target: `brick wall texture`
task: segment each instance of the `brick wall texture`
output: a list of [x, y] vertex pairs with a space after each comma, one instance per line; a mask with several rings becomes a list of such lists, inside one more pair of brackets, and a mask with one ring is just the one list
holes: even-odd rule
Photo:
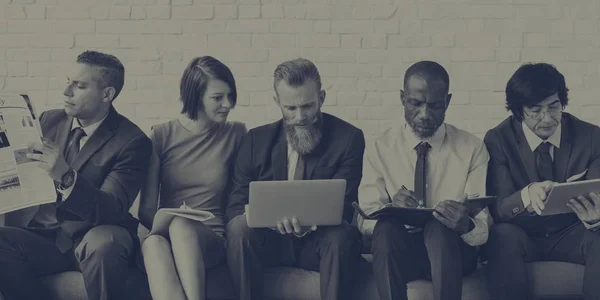
[[403, 121], [403, 112], [399, 97], [403, 74], [411, 63], [424, 59], [439, 61], [449, 72], [453, 98], [446, 121], [480, 136], [508, 115], [504, 107], [504, 88], [511, 74], [524, 62], [543, 61], [554, 64], [566, 77], [572, 103], [566, 110], [592, 123], [599, 123], [600, 65], [599, 0], [173, 0], [0, 0], [0, 92], [28, 92], [40, 111], [60, 106], [67, 68], [79, 53], [87, 49], [95, 49], [115, 54], [124, 62], [127, 74], [124, 90], [115, 103], [118, 110], [148, 132], [151, 125], [174, 117], [179, 113], [178, 86], [180, 77], [187, 63], [194, 56], [209, 55], [217, 57], [231, 67], [238, 83], [238, 105], [229, 118], [245, 122], [251, 128], [278, 119], [281, 114], [272, 99], [272, 73], [278, 63], [301, 56], [312, 60], [320, 70], [327, 96], [324, 111], [338, 116], [362, 128], [369, 139], [399, 121]]

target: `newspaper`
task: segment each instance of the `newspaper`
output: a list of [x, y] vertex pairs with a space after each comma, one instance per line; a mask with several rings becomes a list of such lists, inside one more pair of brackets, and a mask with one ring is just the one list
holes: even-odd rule
[[54, 184], [47, 172], [38, 166], [39, 162], [27, 158], [26, 154], [30, 151], [28, 147], [28, 142], [42, 142], [41, 138], [42, 134], [38, 118], [28, 96], [24, 94], [0, 94], [0, 214], [56, 201], [56, 192]]
[[204, 222], [208, 220], [214, 219], [215, 217], [212, 213], [207, 211], [194, 209], [186, 205], [185, 201], [180, 208], [165, 208], [159, 209], [154, 218], [152, 228], [148, 235], [158, 234], [163, 235], [168, 235], [169, 226], [174, 217], [178, 216], [181, 217], [201, 222]]

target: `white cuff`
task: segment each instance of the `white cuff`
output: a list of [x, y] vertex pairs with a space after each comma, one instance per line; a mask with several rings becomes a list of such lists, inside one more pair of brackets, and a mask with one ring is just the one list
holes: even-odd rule
[[521, 199], [525, 209], [531, 204], [531, 200], [529, 195], [528, 190], [531, 185], [531, 183], [521, 190]]
[[582, 222], [586, 228], [586, 229], [590, 230], [595, 231], [599, 229], [600, 229], [600, 221], [596, 222], [597, 223], [591, 224], [591, 225], [587, 223], [582, 221]]

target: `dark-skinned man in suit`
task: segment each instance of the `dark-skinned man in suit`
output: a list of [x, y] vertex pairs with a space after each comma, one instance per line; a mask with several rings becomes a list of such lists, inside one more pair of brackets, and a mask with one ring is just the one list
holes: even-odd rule
[[498, 200], [491, 210], [497, 224], [491, 228], [487, 247], [490, 294], [494, 300], [506, 299], [517, 300], [533, 299], [531, 286], [527, 276], [526, 263], [536, 261], [564, 261], [585, 265], [583, 293], [585, 300], [600, 299], [600, 285], [596, 283], [600, 270], [600, 218], [600, 197], [596, 193], [582, 195], [574, 199], [567, 199], [572, 212], [548, 216], [541, 216], [546, 204], [546, 198], [554, 183], [600, 178], [600, 128], [562, 111], [568, 105], [568, 89], [563, 75], [552, 65], [545, 63], [529, 63], [521, 66], [512, 76], [506, 85], [506, 105], [513, 115], [486, 133], [484, 140], [490, 154], [487, 183], [488, 193], [498, 196]]

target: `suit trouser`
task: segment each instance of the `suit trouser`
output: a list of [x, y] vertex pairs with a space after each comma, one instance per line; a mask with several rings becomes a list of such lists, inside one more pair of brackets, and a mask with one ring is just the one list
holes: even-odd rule
[[419, 279], [432, 279], [434, 300], [460, 300], [462, 296], [462, 277], [476, 270], [477, 264], [477, 253], [476, 248], [468, 245], [462, 240], [459, 234], [451, 230], [437, 220], [430, 221], [424, 226], [423, 231], [415, 233], [409, 233], [401, 220], [397, 218], [380, 218], [377, 223], [373, 232], [372, 246], [374, 275], [380, 300], [407, 300], [407, 283]]
[[62, 254], [55, 244], [54, 233], [45, 236], [24, 228], [12, 227], [0, 227], [0, 291], [7, 300], [38, 300], [47, 299], [48, 292], [43, 290], [39, 277], [70, 271], [80, 271], [83, 275], [87, 295], [89, 300], [115, 300], [124, 299], [124, 294], [130, 261], [133, 254], [133, 239], [125, 228], [117, 226], [96, 226], [89, 231], [75, 249]]
[[[296, 238], [288, 235], [284, 236], [273, 230], [264, 228], [256, 229], [247, 227], [246, 215], [241, 215], [231, 219], [227, 225], [227, 237], [226, 246], [228, 265], [230, 269], [234, 286], [239, 294], [241, 300], [265, 300], [263, 288], [264, 284], [263, 272], [265, 268], [281, 265], [305, 269], [320, 272], [320, 286], [321, 300], [345, 300], [352, 299], [353, 281], [356, 275], [356, 268], [360, 260], [360, 254], [362, 242], [360, 233], [357, 228], [346, 223], [339, 226], [332, 226], [322, 227], [302, 238]], [[286, 242], [290, 242], [291, 247], [286, 247]]]
[[520, 300], [533, 299], [533, 292], [527, 274], [526, 263], [537, 261], [559, 261], [570, 262], [585, 265], [583, 288], [583, 295], [585, 300], [600, 300], [600, 285], [598, 281], [600, 277], [600, 232], [594, 232], [587, 230], [581, 222], [577, 222], [564, 230], [548, 237], [544, 236], [537, 237], [529, 236], [518, 226], [506, 223], [497, 224], [492, 226], [487, 246], [488, 256], [488, 282], [492, 299], [498, 300], [503, 299]]

